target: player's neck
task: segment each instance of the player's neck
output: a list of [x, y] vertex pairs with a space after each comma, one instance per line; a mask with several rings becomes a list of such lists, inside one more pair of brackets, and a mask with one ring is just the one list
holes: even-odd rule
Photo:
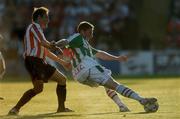
[[33, 22], [37, 24], [38, 24], [43, 31], [43, 29], [42, 24], [37, 20]]

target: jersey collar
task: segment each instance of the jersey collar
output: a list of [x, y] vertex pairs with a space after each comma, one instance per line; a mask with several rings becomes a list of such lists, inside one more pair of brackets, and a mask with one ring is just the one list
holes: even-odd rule
[[34, 26], [35, 24], [36, 26], [39, 30], [43, 31], [43, 30], [39, 24], [35, 22], [33, 22]]

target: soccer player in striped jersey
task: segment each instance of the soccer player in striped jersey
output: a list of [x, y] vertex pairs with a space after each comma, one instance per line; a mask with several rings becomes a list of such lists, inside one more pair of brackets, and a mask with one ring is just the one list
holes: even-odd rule
[[33, 88], [26, 91], [23, 95], [18, 102], [9, 112], [10, 115], [14, 115], [18, 114], [22, 106], [23, 106], [28, 102], [35, 96], [43, 91], [44, 82], [45, 83], [49, 82], [48, 81], [48, 80], [52, 80], [57, 82], [57, 86], [56, 91], [58, 102], [58, 107], [57, 112], [66, 112], [73, 111], [65, 107], [66, 93], [66, 77], [59, 71], [57, 69], [46, 62], [45, 58], [48, 57], [64, 66], [64, 67], [68, 66], [68, 63], [67, 63], [52, 53], [50, 50], [61, 50], [51, 43], [47, 41], [44, 35], [43, 30], [48, 27], [49, 17], [49, 11], [47, 8], [43, 7], [38, 7], [40, 8], [35, 8], [32, 14], [32, 23], [28, 26], [24, 39], [24, 43], [25, 49], [24, 54], [25, 62], [25, 66], [31, 77]]
[[[90, 23], [86, 21], [82, 21], [78, 26], [77, 29], [78, 33], [76, 33], [71, 36], [67, 39], [61, 40], [55, 43], [59, 46], [66, 45], [67, 43], [69, 49], [73, 52], [73, 55], [69, 55], [71, 56], [72, 70], [72, 72], [74, 79], [83, 84], [93, 87], [100, 86], [98, 85], [104, 86], [107, 92], [108, 96], [109, 96], [117, 103], [118, 99], [120, 101], [121, 100], [116, 97], [117, 101], [113, 99], [114, 94], [115, 95], [117, 95], [116, 92], [126, 97], [136, 100], [141, 104], [144, 106], [149, 103], [153, 103], [157, 102], [157, 98], [146, 98], [142, 97], [134, 91], [131, 89], [115, 81], [111, 75], [111, 71], [105, 68], [99, 64], [96, 60], [96, 58], [103, 59], [101, 60], [116, 61], [126, 61], [128, 57], [121, 55], [123, 56], [115, 56], [108, 53], [104, 51], [98, 50], [92, 47], [91, 46], [91, 45], [87, 42], [93, 38], [93, 34], [94, 26]], [[112, 92], [113, 94], [112, 96], [111, 94]], [[125, 105], [121, 102], [121, 104]]]
[[3, 79], [3, 77], [5, 73], [6, 68], [5, 63], [5, 61], [1, 52], [0, 50], [0, 79]]
[[[1, 52], [0, 50], [0, 80], [4, 78], [3, 77], [5, 73], [6, 68], [5, 63], [5, 61]], [[0, 100], [4, 100], [4, 98], [2, 97], [0, 97]]]

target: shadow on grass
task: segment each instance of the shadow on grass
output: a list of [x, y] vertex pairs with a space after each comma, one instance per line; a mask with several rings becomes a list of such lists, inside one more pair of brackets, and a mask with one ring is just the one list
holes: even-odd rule
[[76, 117], [76, 118], [80, 117], [84, 117], [88, 116], [92, 115], [90, 116], [97, 115], [104, 115], [113, 114], [117, 114], [124, 115], [124, 113], [116, 112], [110, 112], [94, 113], [89, 113], [85, 114], [85, 113], [80, 114], [72, 112], [61, 113], [57, 113], [53, 112], [55, 113], [49, 113], [34, 115], [26, 115], [22, 116], [24, 115], [20, 116], [22, 115], [14, 116], [8, 115], [4, 116], [0, 116], [1, 119], [38, 119], [51, 118], [55, 118], [55, 117], [59, 118], [72, 117]]
[[0, 116], [1, 119], [38, 119], [51, 118], [55, 117], [54, 118], [56, 117], [60, 118], [63, 117], [61, 118], [68, 117], [72, 117], [70, 116], [74, 117], [78, 117], [82, 116], [79, 114], [65, 113], [67, 114], [63, 113], [45, 113], [45, 114], [31, 115], [12, 115]]
[[72, 117], [76, 118], [81, 117], [83, 118], [84, 116], [84, 118], [88, 116], [99, 115], [104, 115], [115, 114], [122, 115], [120, 116], [125, 117], [127, 115], [146, 114], [151, 114], [156, 112], [149, 113], [145, 112], [138, 112], [134, 113], [130, 112], [107, 112], [91, 113], [83, 113], [79, 114], [79, 113], [72, 112], [58, 113], [54, 112], [52, 113], [47, 113], [35, 115], [24, 115], [20, 116], [22, 115], [14, 116], [8, 115], [4, 116], [0, 116], [1, 119], [38, 119], [51, 118], [49, 119], [54, 118], [59, 118]]
[[132, 114], [149, 114], [158, 113], [156, 112], [138, 112], [134, 113], [129, 113]]

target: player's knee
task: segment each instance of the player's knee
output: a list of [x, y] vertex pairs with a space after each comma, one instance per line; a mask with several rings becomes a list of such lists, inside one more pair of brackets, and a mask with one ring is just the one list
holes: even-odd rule
[[33, 89], [36, 94], [38, 94], [42, 92], [43, 91], [43, 87], [37, 87]]
[[110, 89], [115, 90], [118, 85], [119, 84], [112, 79], [109, 79], [104, 85], [105, 87]]
[[62, 77], [58, 79], [58, 84], [61, 85], [66, 85], [66, 79], [67, 81], [66, 77]]
[[57, 78], [56, 76], [58, 84], [62, 85], [66, 85], [66, 83], [67, 77], [64, 75], [60, 73], [58, 73]]
[[65, 75], [64, 76], [61, 72], [60, 73], [57, 69], [51, 77], [50, 80], [56, 81], [57, 83], [61, 85], [65, 85], [66, 83], [66, 79], [67, 79]]

